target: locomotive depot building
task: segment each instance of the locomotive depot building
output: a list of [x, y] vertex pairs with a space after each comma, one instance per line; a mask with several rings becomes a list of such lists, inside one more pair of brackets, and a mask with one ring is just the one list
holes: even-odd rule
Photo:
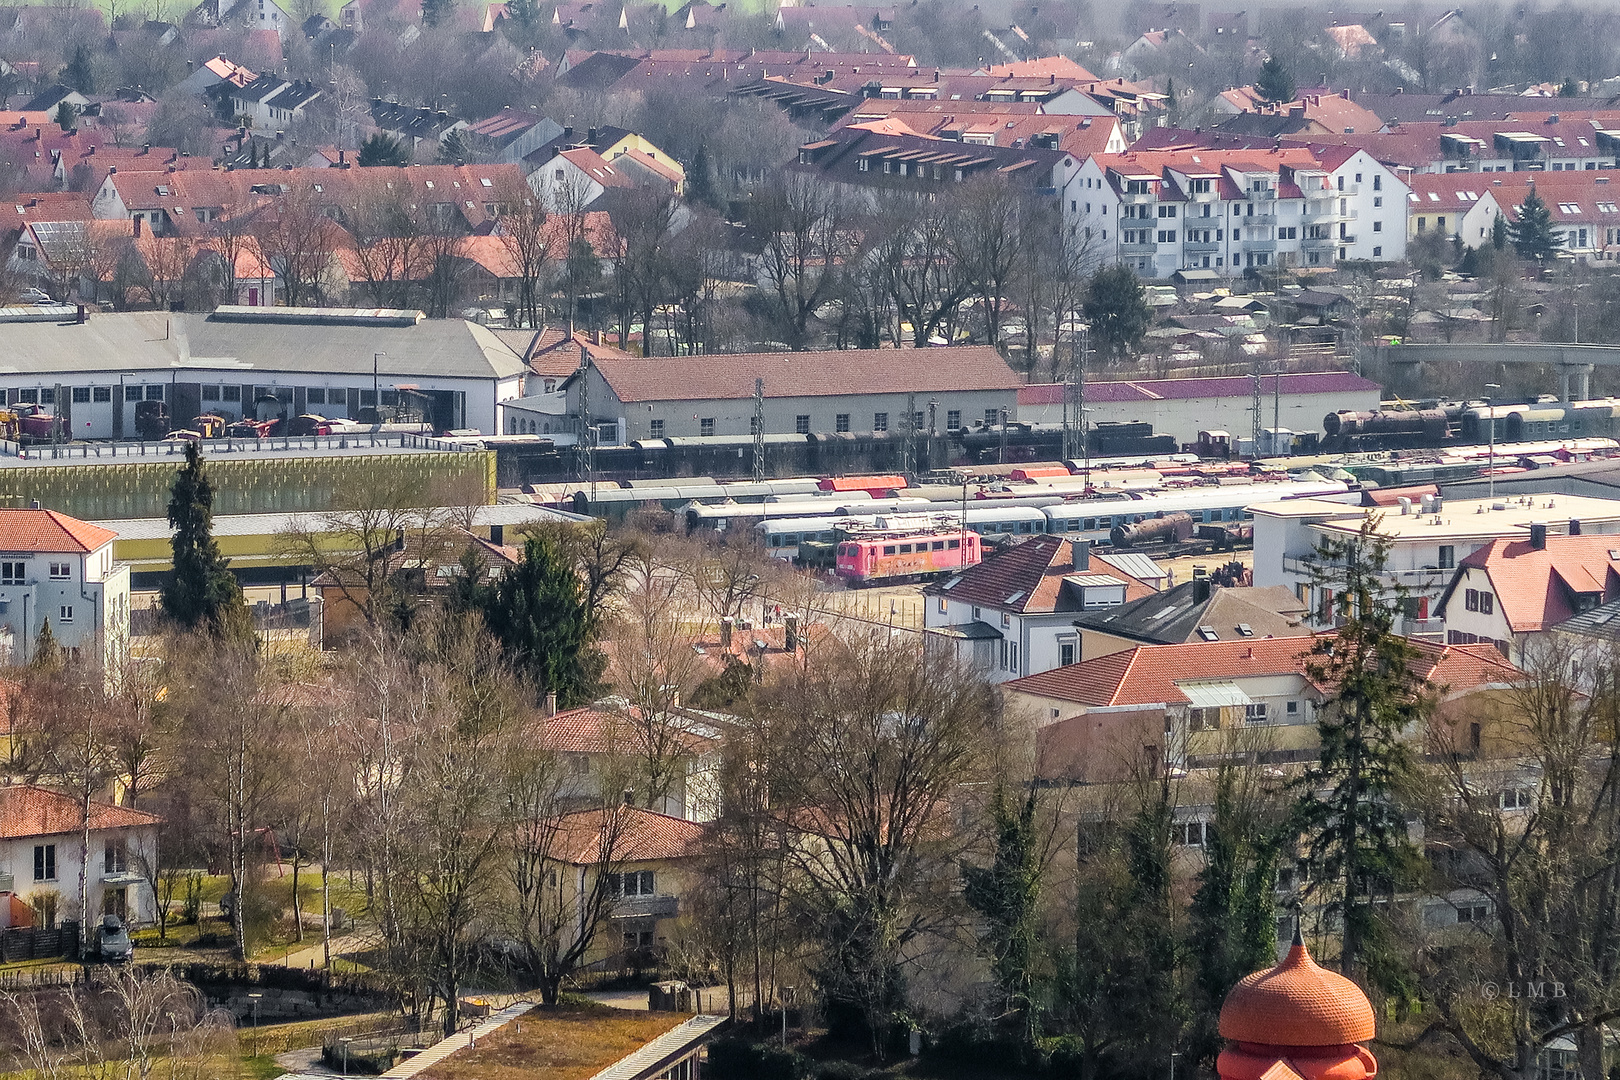
[[520, 397], [525, 368], [520, 357], [487, 328], [461, 320], [429, 320], [419, 311], [378, 309], [253, 308], [225, 306], [209, 314], [152, 312], [76, 315], [71, 309], [50, 313], [46, 322], [26, 308], [0, 332], [0, 384], [7, 404], [40, 402], [65, 418], [68, 439], [134, 439], [137, 408], [145, 401], [163, 402], [173, 426], [182, 426], [193, 417], [208, 412], [233, 419], [314, 413], [331, 418], [354, 418], [361, 409], [405, 403], [426, 414], [436, 428], [498, 431], [499, 403]]
[[604, 442], [683, 437], [748, 436], [754, 433], [756, 380], [762, 381], [764, 434], [882, 433], [906, 435], [906, 411], [911, 408], [917, 434], [926, 434], [932, 404], [936, 431], [999, 423], [1002, 413], [1016, 418], [1020, 379], [991, 346], [950, 346], [920, 349], [846, 350], [643, 358], [596, 355], [563, 385], [570, 416], [588, 415]]

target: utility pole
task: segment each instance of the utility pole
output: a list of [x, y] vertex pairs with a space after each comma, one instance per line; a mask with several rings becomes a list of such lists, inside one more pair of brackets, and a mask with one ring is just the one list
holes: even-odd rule
[[588, 355], [586, 355], [578, 372], [579, 378], [579, 402], [578, 411], [579, 439], [576, 449], [576, 457], [581, 480], [587, 484], [590, 503], [594, 506], [597, 494], [594, 461], [595, 432], [589, 405], [589, 373], [591, 367]]
[[1083, 492], [1089, 488], [1090, 455], [1086, 416], [1085, 397], [1085, 382], [1086, 368], [1089, 357], [1089, 323], [1080, 328], [1081, 340], [1076, 397], [1083, 472]]
[[927, 463], [929, 471], [934, 471], [937, 467], [936, 440], [938, 436], [937, 417], [938, 401], [932, 398], [928, 403], [928, 421], [926, 451]]
[[915, 484], [915, 464], [916, 460], [915, 447], [916, 426], [915, 393], [908, 393], [907, 400], [903, 440], [901, 450], [901, 473], [909, 484]]
[[763, 482], [766, 477], [764, 431], [764, 383], [762, 378], [755, 378], [754, 401], [753, 435], [754, 439], [753, 455], [753, 478], [756, 483]]
[[1070, 362], [1065, 372], [1062, 384], [1062, 419], [1061, 460], [1066, 463], [1077, 456], [1073, 443], [1073, 427], [1071, 423], [1071, 403], [1075, 393], [1074, 385], [1075, 371], [1078, 360], [1078, 345], [1076, 333], [1072, 331], [1071, 338]]
[[1262, 424], [1261, 401], [1261, 372], [1262, 360], [1256, 356], [1251, 368], [1252, 394], [1251, 410], [1252, 414], [1251, 437], [1253, 445], [1252, 453], [1258, 457]]

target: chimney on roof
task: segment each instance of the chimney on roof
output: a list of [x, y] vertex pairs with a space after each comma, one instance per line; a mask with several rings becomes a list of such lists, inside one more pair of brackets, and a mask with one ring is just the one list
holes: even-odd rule
[[1580, 519], [1569, 518], [1567, 535], [1572, 536], [1577, 536], [1582, 535], [1582, 528]]
[[1210, 600], [1212, 593], [1212, 582], [1207, 575], [1194, 578], [1192, 582], [1192, 597], [1194, 605], [1206, 603]]
[[37, 510], [42, 509], [41, 503], [37, 498], [30, 501], [30, 509]]
[[1090, 552], [1091, 542], [1087, 540], [1077, 540], [1071, 542], [1071, 564], [1073, 571], [1080, 572], [1089, 570]]
[[558, 701], [556, 691], [551, 691], [546, 694], [543, 710], [543, 715], [547, 718], [554, 717], [558, 710]]
[[572, 141], [574, 130], [572, 126], [564, 126], [562, 133], [562, 141], [566, 144]]
[[1537, 522], [1530, 525], [1530, 542], [1533, 550], [1545, 550], [1547, 543], [1547, 523]]
[[117, 172], [117, 166], [110, 166], [108, 171], [109, 175], [115, 175]]

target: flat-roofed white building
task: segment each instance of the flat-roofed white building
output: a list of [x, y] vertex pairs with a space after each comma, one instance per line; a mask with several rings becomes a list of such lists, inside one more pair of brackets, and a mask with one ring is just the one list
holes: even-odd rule
[[1407, 590], [1408, 606], [1397, 621], [1396, 631], [1405, 634], [1438, 634], [1444, 629], [1438, 616], [1440, 600], [1461, 561], [1498, 539], [1530, 540], [1535, 525], [1553, 533], [1620, 534], [1620, 501], [1564, 495], [1540, 495], [1503, 499], [1442, 500], [1427, 513], [1416, 503], [1405, 514], [1400, 507], [1358, 507], [1315, 498], [1256, 504], [1249, 508], [1254, 520], [1254, 585], [1284, 585], [1308, 605], [1310, 620], [1319, 627], [1332, 624], [1334, 597], [1331, 587], [1313, 581], [1312, 560], [1324, 541], [1353, 539], [1369, 516], [1378, 517], [1377, 531], [1390, 542], [1384, 582]]

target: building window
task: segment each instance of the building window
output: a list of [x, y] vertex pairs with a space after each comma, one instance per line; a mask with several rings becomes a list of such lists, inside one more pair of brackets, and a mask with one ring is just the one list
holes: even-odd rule
[[1266, 703], [1260, 702], [1254, 702], [1245, 706], [1245, 722], [1251, 724], [1265, 724], [1268, 719], [1268, 709]]
[[104, 874], [108, 875], [124, 873], [128, 871], [128, 856], [127, 841], [122, 838], [106, 840], [104, 851]]
[[165, 387], [161, 384], [152, 384], [145, 387], [144, 399], [150, 401], [164, 401]]
[[1198, 821], [1172, 823], [1172, 840], [1177, 846], [1198, 847], [1204, 847], [1206, 840], [1206, 827], [1204, 822]]
[[997, 425], [1000, 421], [1000, 410], [993, 408], [988, 408], [984, 410], [984, 422], [987, 427]]
[[1290, 718], [1297, 718], [1299, 711], [1299, 702], [1295, 700], [1286, 701], [1285, 708], [1285, 714]]
[[875, 432], [886, 432], [888, 429], [888, 412], [876, 412], [873, 414], [872, 429]]
[[950, 430], [955, 430], [961, 427], [961, 410], [947, 410], [946, 428]]
[[91, 388], [87, 387], [73, 387], [71, 393], [71, 401], [75, 404], [85, 404], [90, 403], [91, 392]]
[[112, 395], [110, 387], [94, 387], [92, 391], [92, 400], [96, 403], [110, 403]]
[[795, 432], [798, 434], [809, 434], [811, 417], [807, 414], [803, 414], [795, 416]]
[[715, 418], [702, 418], [700, 421], [700, 436], [709, 437], [715, 434]]
[[1217, 707], [1194, 707], [1189, 709], [1188, 714], [1189, 729], [1193, 731], [1216, 730], [1220, 728], [1221, 710]]
[[611, 896], [618, 897], [655, 896], [655, 875], [653, 871], [628, 871], [621, 874], [608, 874], [608, 885]]
[[850, 414], [836, 414], [835, 421], [835, 431], [839, 433], [846, 433], [850, 431]]
[[57, 875], [56, 858], [56, 846], [52, 844], [34, 846], [34, 871], [33, 878], [36, 882], [55, 880]]
[[26, 563], [21, 561], [5, 561], [0, 563], [0, 585], [20, 585], [25, 582]]
[[59, 610], [59, 622], [63, 624], [71, 624], [74, 620], [74, 607], [71, 605], [60, 605]]
[[226, 402], [241, 402], [241, 387], [234, 385], [227, 385], [222, 387], [222, 399]]
[[1455, 547], [1452, 545], [1442, 545], [1438, 547], [1438, 568], [1443, 569], [1451, 569], [1455, 568]]
[[48, 563], [48, 572], [50, 580], [67, 580], [71, 578], [71, 565], [67, 562], [53, 562]]
[[656, 439], [664, 437], [665, 423], [664, 419], [652, 419], [649, 424], [650, 437]]
[[1494, 614], [1494, 594], [1483, 590], [1478, 593], [1478, 611], [1483, 614]]
[[306, 389], [306, 404], [311, 405], [324, 405], [326, 402], [326, 392], [325, 388], [310, 387]]
[[1060, 643], [1060, 666], [1068, 666], [1075, 663], [1075, 643], [1071, 642]]

